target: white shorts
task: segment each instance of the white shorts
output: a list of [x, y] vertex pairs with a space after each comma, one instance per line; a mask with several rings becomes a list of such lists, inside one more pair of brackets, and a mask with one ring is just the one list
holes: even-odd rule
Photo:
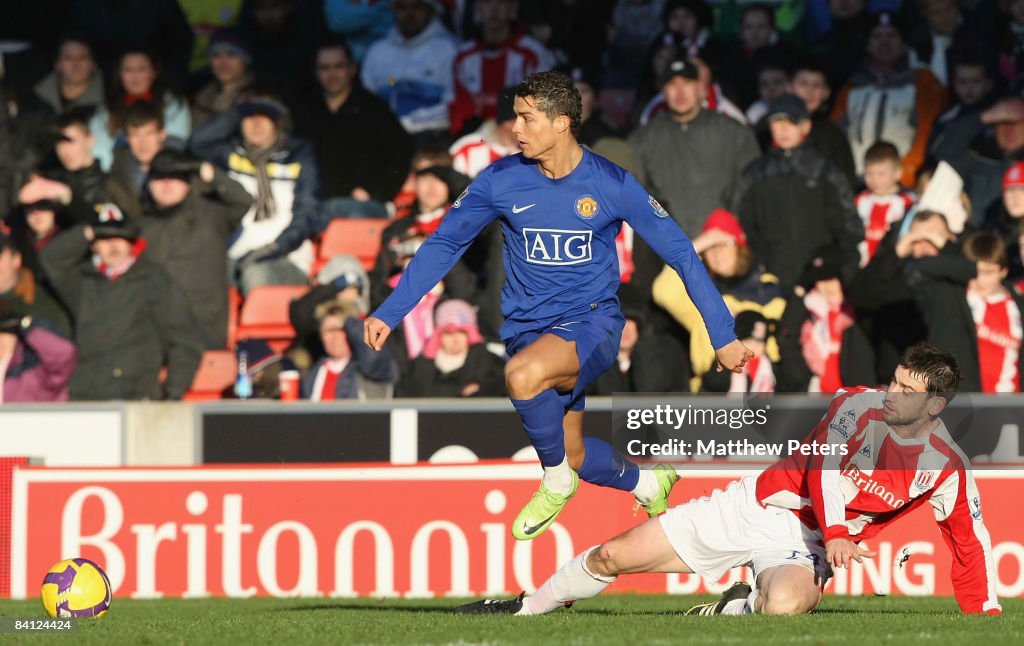
[[818, 534], [805, 527], [791, 510], [773, 506], [763, 507], [756, 499], [756, 478], [748, 476], [732, 482], [724, 490], [716, 489], [712, 494], [669, 509], [660, 519], [661, 526], [677, 554], [694, 572], [712, 580], [717, 580], [730, 569], [746, 565], [752, 566], [755, 578], [766, 569], [782, 565], [801, 565], [815, 573], [821, 587], [832, 574], [826, 560], [826, 553]]

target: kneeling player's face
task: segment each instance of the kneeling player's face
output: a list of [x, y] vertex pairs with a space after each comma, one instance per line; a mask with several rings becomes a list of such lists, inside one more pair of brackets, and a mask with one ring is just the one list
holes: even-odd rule
[[929, 402], [932, 398], [927, 391], [927, 385], [922, 378], [912, 373], [903, 366], [898, 366], [883, 399], [883, 420], [888, 424], [894, 426], [903, 426], [912, 424], [928, 416], [928, 408]]
[[561, 116], [552, 121], [545, 113], [537, 108], [532, 96], [527, 98], [516, 96], [514, 104], [514, 110], [517, 116], [512, 130], [526, 158], [535, 158], [547, 151], [555, 144], [561, 119], [568, 121], [567, 117]]

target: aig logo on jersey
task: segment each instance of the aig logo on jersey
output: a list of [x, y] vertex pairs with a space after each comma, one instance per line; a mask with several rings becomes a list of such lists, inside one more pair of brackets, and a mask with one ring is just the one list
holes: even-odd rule
[[523, 233], [525, 241], [526, 261], [531, 264], [560, 266], [581, 264], [588, 262], [592, 259], [592, 230], [567, 230], [524, 228]]
[[589, 219], [595, 216], [599, 210], [599, 203], [590, 195], [583, 195], [575, 202], [575, 210], [578, 215], [585, 219]]

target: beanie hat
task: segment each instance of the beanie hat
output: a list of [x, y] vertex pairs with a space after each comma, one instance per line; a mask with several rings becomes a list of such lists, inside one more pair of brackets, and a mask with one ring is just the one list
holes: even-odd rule
[[440, 346], [440, 339], [442, 332], [463, 331], [468, 335], [469, 346], [484, 342], [478, 327], [476, 312], [472, 306], [464, 300], [452, 299], [437, 305], [434, 312], [435, 322], [435, 328], [432, 335], [425, 345], [422, 352], [423, 356], [429, 359], [434, 359]]
[[217, 31], [212, 35], [209, 42], [208, 51], [211, 58], [218, 53], [225, 52], [233, 54], [243, 60], [247, 66], [251, 65], [253, 54], [251, 46], [241, 33], [237, 30], [232, 28], [225, 28]]
[[718, 208], [711, 213], [702, 228], [701, 233], [705, 233], [712, 230], [720, 230], [733, 238], [736, 242], [737, 246], [744, 247], [747, 245], [747, 239], [744, 231], [738, 219], [730, 212], [723, 208]]

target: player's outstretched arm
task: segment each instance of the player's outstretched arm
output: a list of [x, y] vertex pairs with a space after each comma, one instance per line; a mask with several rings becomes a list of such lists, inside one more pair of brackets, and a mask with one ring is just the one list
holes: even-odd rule
[[371, 316], [364, 320], [364, 342], [367, 346], [376, 351], [380, 351], [392, 331], [391, 327], [379, 318]]
[[716, 351], [717, 365], [717, 371], [727, 370], [737, 373], [741, 373], [746, 363], [754, 356], [752, 351], [738, 339], [729, 343]]

